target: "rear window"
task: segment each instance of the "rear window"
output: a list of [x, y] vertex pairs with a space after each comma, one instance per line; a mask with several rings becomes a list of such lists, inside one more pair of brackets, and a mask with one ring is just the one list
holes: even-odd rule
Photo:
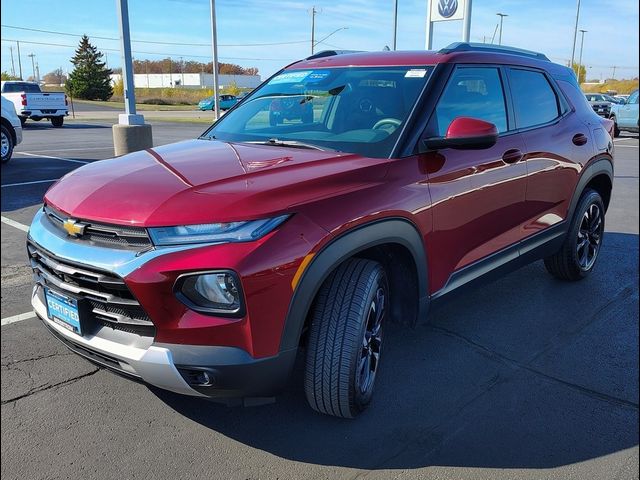
[[558, 99], [555, 92], [544, 74], [529, 70], [511, 69], [511, 87], [516, 118], [518, 128], [525, 128], [544, 124], [550, 122], [559, 117], [560, 113]]
[[16, 83], [6, 83], [2, 88], [3, 93], [13, 93], [17, 92], [34, 93], [39, 93], [41, 92], [40, 88], [37, 84], [24, 82], [20, 82]]

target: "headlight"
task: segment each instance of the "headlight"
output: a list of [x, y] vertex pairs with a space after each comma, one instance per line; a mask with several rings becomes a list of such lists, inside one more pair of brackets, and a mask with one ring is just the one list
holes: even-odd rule
[[193, 310], [205, 313], [209, 313], [239, 317], [244, 315], [240, 283], [235, 273], [231, 271], [218, 271], [185, 275], [179, 278], [176, 283], [175, 290], [177, 297], [186, 305]]
[[149, 228], [149, 234], [154, 244], [158, 246], [164, 246], [185, 244], [242, 242], [253, 241], [258, 239], [270, 232], [286, 220], [290, 215], [283, 215], [274, 218], [242, 222], [219, 223], [165, 227]]

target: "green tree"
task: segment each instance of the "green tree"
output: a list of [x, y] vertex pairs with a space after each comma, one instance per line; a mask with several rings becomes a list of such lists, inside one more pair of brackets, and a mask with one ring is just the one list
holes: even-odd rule
[[577, 64], [579, 63], [574, 63], [573, 66], [573, 70], [576, 75], [578, 82], [578, 84], [583, 84], [586, 80], [586, 69], [585, 65]]
[[19, 78], [10, 74], [6, 72], [1, 72], [1, 79], [2, 81], [19, 80]]
[[113, 94], [110, 76], [112, 71], [106, 67], [105, 62], [101, 61], [103, 54], [97, 50], [97, 48], [91, 44], [88, 37], [85, 34], [80, 41], [79, 46], [70, 62], [74, 65], [74, 69], [70, 74], [65, 86], [68, 93], [77, 98], [92, 100], [108, 100]]

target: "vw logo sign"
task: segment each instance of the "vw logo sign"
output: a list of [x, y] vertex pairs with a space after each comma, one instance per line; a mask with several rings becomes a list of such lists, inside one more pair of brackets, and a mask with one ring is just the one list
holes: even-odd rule
[[440, 15], [445, 18], [449, 18], [453, 16], [456, 12], [458, 7], [458, 0], [438, 0], [438, 10]]

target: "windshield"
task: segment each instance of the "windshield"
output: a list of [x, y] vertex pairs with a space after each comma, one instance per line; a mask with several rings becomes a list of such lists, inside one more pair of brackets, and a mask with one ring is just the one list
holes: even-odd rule
[[15, 83], [6, 83], [3, 87], [3, 93], [25, 92], [26, 93], [39, 93], [41, 92], [40, 88], [37, 84], [33, 83], [21, 82]]
[[264, 84], [204, 134], [202, 138], [212, 138], [235, 142], [257, 142], [274, 145], [290, 142], [363, 155], [371, 157], [383, 158], [389, 155], [411, 111], [431, 72], [432, 67], [414, 66], [408, 67], [353, 67], [283, 71]]

